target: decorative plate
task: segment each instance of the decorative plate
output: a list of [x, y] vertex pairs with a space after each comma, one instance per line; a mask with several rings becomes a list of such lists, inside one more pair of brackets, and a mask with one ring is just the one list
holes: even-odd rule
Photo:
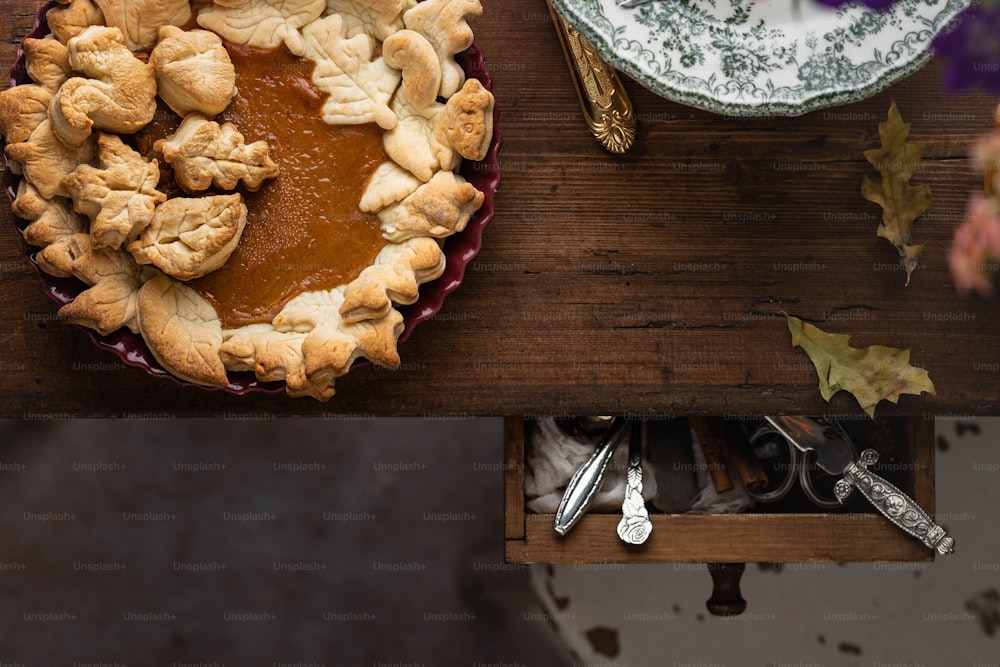
[[[466, 267], [480, 251], [483, 232], [494, 216], [494, 198], [500, 182], [500, 171], [497, 156], [501, 143], [497, 109], [494, 105], [492, 141], [485, 157], [482, 161], [463, 160], [460, 170], [462, 176], [484, 194], [483, 203], [468, 222], [464, 230], [446, 239], [444, 246], [447, 267], [441, 277], [421, 286], [418, 300], [409, 306], [396, 306], [403, 317], [404, 329], [397, 341], [400, 345], [409, 337], [416, 325], [435, 316], [441, 308], [445, 297], [459, 287], [462, 282]], [[260, 391], [271, 393], [284, 392], [285, 382], [261, 382], [250, 372], [228, 372], [229, 384], [220, 388], [204, 386], [180, 379], [165, 370], [152, 354], [141, 336], [123, 327], [104, 336], [89, 328], [79, 327], [98, 347], [112, 352], [125, 364], [141, 368], [154, 377], [168, 378], [182, 385], [237, 394]], [[74, 278], [55, 277], [38, 269], [41, 285], [45, 294], [61, 306], [73, 301], [87, 286]], [[486, 89], [492, 91], [492, 77], [486, 66], [483, 53], [474, 43], [469, 49], [454, 56], [467, 77], [479, 80]], [[10, 69], [8, 83], [10, 87], [30, 82], [25, 66], [25, 54], [19, 45], [15, 61]], [[50, 0], [39, 7], [32, 30], [24, 38], [40, 38], [47, 34], [46, 12], [57, 4], [55, 0]], [[0, 180], [9, 200], [13, 203], [21, 178], [4, 167]], [[38, 268], [34, 256], [39, 249], [24, 243], [24, 251], [29, 261]], [[20, 235], [29, 222], [12, 215], [14, 225]], [[352, 368], [370, 365], [368, 360], [362, 358], [357, 360]], [[0, 143], [0, 162], [3, 152]]]
[[873, 11], [857, 4], [834, 9], [812, 0], [656, 0], [630, 9], [617, 6], [616, 0], [552, 0], [554, 6], [611, 64], [665, 98], [724, 115], [739, 116], [773, 115], [792, 116], [868, 98], [901, 78], [914, 72], [930, 59], [929, 44], [933, 37], [950, 23], [971, 0], [898, 0], [885, 11]]

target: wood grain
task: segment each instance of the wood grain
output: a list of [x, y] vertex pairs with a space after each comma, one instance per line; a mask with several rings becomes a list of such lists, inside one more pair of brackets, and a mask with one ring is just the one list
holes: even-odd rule
[[[55, 306], [43, 294], [12, 224], [0, 224], [0, 416], [39, 420], [85, 415], [160, 420], [199, 414], [244, 421], [302, 414], [335, 419], [387, 414], [458, 420], [474, 415], [577, 414], [737, 414], [859, 412], [851, 397], [839, 394], [829, 406], [817, 394], [815, 372], [804, 354], [791, 348], [782, 310], [838, 333], [852, 334], [854, 346], [881, 344], [912, 349], [912, 363], [929, 370], [938, 392], [880, 406], [878, 413], [960, 417], [973, 414], [1000, 414], [1000, 302], [957, 297], [944, 260], [953, 227], [961, 220], [968, 195], [980, 186], [981, 178], [968, 156], [970, 141], [991, 126], [995, 100], [976, 95], [957, 97], [941, 91], [942, 67], [935, 63], [865, 102], [791, 118], [729, 119], [661, 99], [624, 77], [639, 120], [636, 147], [621, 158], [605, 152], [588, 133], [543, 0], [511, 0], [487, 5], [474, 26], [495, 84], [503, 143], [496, 217], [484, 235], [483, 248], [438, 317], [419, 326], [402, 348], [403, 367], [398, 373], [364, 367], [338, 382], [338, 395], [328, 403], [268, 394], [233, 396], [152, 378], [94, 346], [86, 334], [55, 319]], [[935, 206], [916, 224], [915, 239], [928, 244], [909, 288], [897, 266], [896, 250], [875, 235], [880, 212], [860, 196], [861, 178], [871, 170], [861, 152], [877, 144], [877, 126], [893, 98], [912, 125], [912, 139], [925, 142], [925, 168], [915, 180], [931, 185]], [[0, 62], [13, 62], [16, 43], [30, 27], [36, 5], [0, 0]]]
[[505, 417], [504, 422], [504, 498], [505, 540], [524, 540], [525, 490], [525, 457], [524, 446], [527, 426], [523, 419], [515, 417]]
[[553, 515], [527, 515], [525, 525], [525, 539], [506, 541], [505, 560], [515, 563], [598, 563], [733, 562], [837, 562], [932, 561], [935, 555], [918, 541], [900, 534], [897, 528], [880, 516], [852, 514], [796, 515], [741, 514], [731, 515], [651, 515], [652, 533], [642, 548], [630, 547], [617, 538], [616, 531], [619, 515], [586, 515], [566, 538], [560, 538], [552, 529]]

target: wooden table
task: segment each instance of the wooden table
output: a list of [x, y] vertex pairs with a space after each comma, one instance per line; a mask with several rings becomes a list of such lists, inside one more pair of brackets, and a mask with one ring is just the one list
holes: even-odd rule
[[[883, 402], [878, 413], [960, 418], [972, 414], [1000, 414], [1000, 302], [957, 297], [945, 261], [946, 251], [970, 192], [981, 187], [981, 176], [968, 157], [970, 142], [990, 127], [996, 101], [980, 95], [954, 96], [941, 91], [942, 68], [936, 63], [867, 101], [793, 118], [732, 119], [660, 99], [625, 77], [638, 117], [637, 146], [623, 158], [610, 155], [588, 133], [543, 0], [490, 1], [475, 27], [494, 79], [503, 143], [497, 213], [460, 289], [448, 298], [438, 318], [420, 325], [402, 348], [403, 366], [397, 373], [365, 367], [338, 381], [338, 395], [326, 404], [271, 394], [232, 396], [155, 379], [94, 347], [87, 335], [54, 319], [56, 307], [42, 292], [12, 224], [0, 224], [0, 416], [30, 419], [101, 415], [150, 420], [202, 414], [249, 421], [299, 414], [351, 420], [383, 415], [408, 415], [459, 420], [468, 416], [623, 413], [635, 415], [694, 414], [756, 415], [770, 411], [861, 414], [851, 396], [841, 393], [828, 405], [818, 395], [815, 372], [805, 354], [792, 348], [782, 311], [813, 321], [830, 332], [851, 334], [854, 346], [880, 344], [912, 349], [912, 363], [929, 370], [938, 395], [905, 396], [897, 407]], [[926, 142], [924, 168], [914, 181], [931, 185], [935, 206], [916, 223], [915, 239], [928, 243], [908, 288], [894, 248], [875, 234], [881, 212], [860, 196], [860, 180], [872, 170], [861, 152], [878, 144], [877, 127], [893, 98], [912, 127], [912, 140]], [[0, 62], [12, 62], [16, 43], [30, 27], [36, 4], [0, 0]]]

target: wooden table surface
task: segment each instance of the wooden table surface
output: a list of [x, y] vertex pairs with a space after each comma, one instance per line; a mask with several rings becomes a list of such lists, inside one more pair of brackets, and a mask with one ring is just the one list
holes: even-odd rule
[[[1000, 302], [957, 296], [945, 262], [953, 228], [961, 220], [969, 193], [981, 187], [981, 177], [968, 155], [971, 142], [990, 127], [996, 101], [981, 95], [954, 96], [941, 90], [942, 67], [936, 62], [867, 101], [790, 118], [733, 119], [663, 100], [624, 76], [639, 121], [636, 147], [624, 157], [611, 156], [588, 133], [543, 0], [489, 1], [474, 26], [493, 78], [503, 140], [497, 211], [460, 289], [447, 299], [439, 316], [420, 325], [401, 349], [403, 367], [395, 372], [365, 367], [338, 381], [338, 395], [326, 403], [274, 394], [228, 395], [153, 378], [95, 347], [86, 334], [55, 319], [56, 306], [42, 292], [12, 224], [0, 224], [0, 416], [37, 420], [84, 416], [162, 419], [198, 415], [253, 421], [298, 414], [345, 420], [403, 414], [431, 419], [462, 419], [474, 415], [625, 414], [640, 415], [695, 414], [754, 415], [776, 411], [862, 415], [853, 399], [842, 392], [828, 405], [817, 393], [815, 372], [803, 351], [792, 348], [782, 311], [814, 322], [829, 332], [850, 334], [855, 347], [879, 344], [912, 349], [911, 363], [929, 370], [937, 395], [904, 396], [897, 407], [883, 402], [878, 413], [959, 419], [971, 414], [1000, 414]], [[861, 179], [872, 170], [861, 152], [878, 144], [877, 126], [893, 98], [912, 127], [911, 140], [925, 142], [924, 168], [913, 181], [931, 185], [935, 204], [915, 225], [915, 240], [928, 244], [908, 287], [894, 248], [875, 234], [881, 212], [860, 196]], [[29, 29], [38, 4], [0, 0], [0, 62], [12, 62], [17, 42]]]

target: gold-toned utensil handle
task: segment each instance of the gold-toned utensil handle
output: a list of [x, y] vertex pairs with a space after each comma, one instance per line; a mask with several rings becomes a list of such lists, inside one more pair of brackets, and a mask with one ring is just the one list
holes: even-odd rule
[[570, 68], [574, 83], [589, 129], [607, 150], [619, 154], [626, 152], [634, 144], [636, 125], [631, 102], [615, 70], [602, 59], [594, 47], [560, 16], [547, 0], [547, 4], [563, 51]]

